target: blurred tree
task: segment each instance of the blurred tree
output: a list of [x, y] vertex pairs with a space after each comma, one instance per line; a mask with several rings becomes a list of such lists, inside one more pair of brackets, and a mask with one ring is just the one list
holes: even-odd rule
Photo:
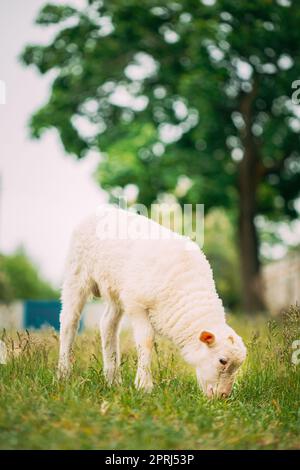
[[35, 265], [30, 260], [22, 248], [13, 253], [15, 254], [7, 255], [0, 254], [0, 302], [8, 303], [17, 299], [23, 299], [21, 300], [31, 299], [35, 300], [40, 299], [57, 299], [59, 296], [59, 292], [54, 290], [47, 282], [42, 279]]
[[205, 223], [205, 236], [203, 250], [213, 267], [217, 290], [225, 305], [231, 310], [235, 309], [240, 306], [240, 290], [241, 285], [239, 271], [239, 261], [238, 253], [236, 249], [236, 238], [234, 230], [234, 226], [224, 209], [214, 209], [206, 216]]
[[39, 25], [56, 25], [57, 33], [49, 45], [28, 45], [21, 57], [26, 65], [34, 64], [42, 74], [53, 71], [54, 77], [49, 102], [32, 117], [31, 126], [33, 137], [40, 137], [45, 129], [56, 128], [67, 152], [83, 157], [89, 149], [99, 149], [105, 153], [97, 175], [103, 187], [113, 193], [115, 188], [135, 184], [139, 189], [138, 200], [149, 205], [161, 193], [174, 192], [181, 175], [187, 175], [193, 184], [178, 200], [182, 203], [204, 203], [208, 211], [216, 206], [231, 209], [236, 215], [244, 306], [249, 311], [262, 308], [262, 301], [259, 285], [259, 247], [255, 217], [261, 214], [270, 219], [293, 219], [296, 215], [294, 200], [299, 195], [300, 179], [299, 150], [300, 110], [292, 101], [292, 82], [300, 78], [300, 8], [297, 0], [187, 0], [162, 2], [155, 0], [90, 0], [82, 11], [60, 5], [46, 5], [36, 19]]
[[3, 270], [3, 259], [1, 255], [0, 260], [0, 302], [8, 304], [9, 303], [14, 299], [13, 289], [9, 279], [7, 275]]

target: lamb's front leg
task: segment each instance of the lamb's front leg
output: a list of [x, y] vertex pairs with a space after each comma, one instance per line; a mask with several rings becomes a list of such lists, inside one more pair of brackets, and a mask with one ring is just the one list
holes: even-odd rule
[[59, 353], [58, 376], [60, 378], [67, 377], [71, 369], [71, 350], [77, 330], [81, 312], [87, 296], [86, 290], [77, 287], [76, 280], [72, 279], [68, 279], [63, 285], [62, 298], [63, 307], [60, 316], [60, 349]]
[[121, 378], [119, 371], [120, 360], [119, 343], [119, 325], [121, 317], [121, 311], [113, 304], [109, 303], [106, 308], [101, 319], [100, 326], [104, 370], [105, 377], [109, 385], [120, 382]]
[[143, 311], [138, 312], [130, 315], [132, 323], [138, 358], [138, 367], [135, 382], [136, 388], [149, 392], [152, 390], [153, 386], [151, 370], [151, 356], [154, 338], [154, 333], [148, 317], [147, 313]]

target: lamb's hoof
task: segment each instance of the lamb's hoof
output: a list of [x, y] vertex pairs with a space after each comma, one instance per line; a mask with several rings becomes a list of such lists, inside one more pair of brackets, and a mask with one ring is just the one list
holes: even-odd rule
[[118, 374], [115, 378], [114, 380], [114, 384], [118, 386], [121, 386], [122, 384], [122, 379], [121, 375]]
[[105, 374], [104, 372], [106, 382], [109, 387], [118, 386], [120, 386], [122, 383], [122, 378], [120, 374], [118, 373], [114, 373], [106, 372]]
[[135, 386], [137, 390], [142, 391], [146, 393], [151, 393], [151, 392], [153, 388], [153, 384], [152, 380], [146, 377], [144, 378], [136, 377], [135, 382]]
[[62, 365], [59, 365], [57, 371], [57, 379], [61, 381], [65, 380], [69, 377], [71, 372], [70, 368]]

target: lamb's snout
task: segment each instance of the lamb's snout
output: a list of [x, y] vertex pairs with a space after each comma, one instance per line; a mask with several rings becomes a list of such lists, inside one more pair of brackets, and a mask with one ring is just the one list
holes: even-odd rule
[[211, 399], [213, 398], [224, 399], [228, 398], [230, 396], [232, 389], [232, 384], [227, 385], [227, 386], [220, 388], [217, 386], [215, 387], [211, 385], [208, 385], [205, 392], [206, 396]]

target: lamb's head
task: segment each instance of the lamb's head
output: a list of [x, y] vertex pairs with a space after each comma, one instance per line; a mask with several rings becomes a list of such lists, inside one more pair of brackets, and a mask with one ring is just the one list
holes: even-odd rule
[[225, 324], [220, 327], [207, 329], [200, 332], [198, 337], [199, 343], [195, 357], [197, 363], [195, 363], [198, 382], [205, 394], [210, 398], [217, 397], [224, 398], [230, 395], [236, 375], [238, 369], [246, 358], [246, 349], [242, 340], [234, 331], [234, 330]]

